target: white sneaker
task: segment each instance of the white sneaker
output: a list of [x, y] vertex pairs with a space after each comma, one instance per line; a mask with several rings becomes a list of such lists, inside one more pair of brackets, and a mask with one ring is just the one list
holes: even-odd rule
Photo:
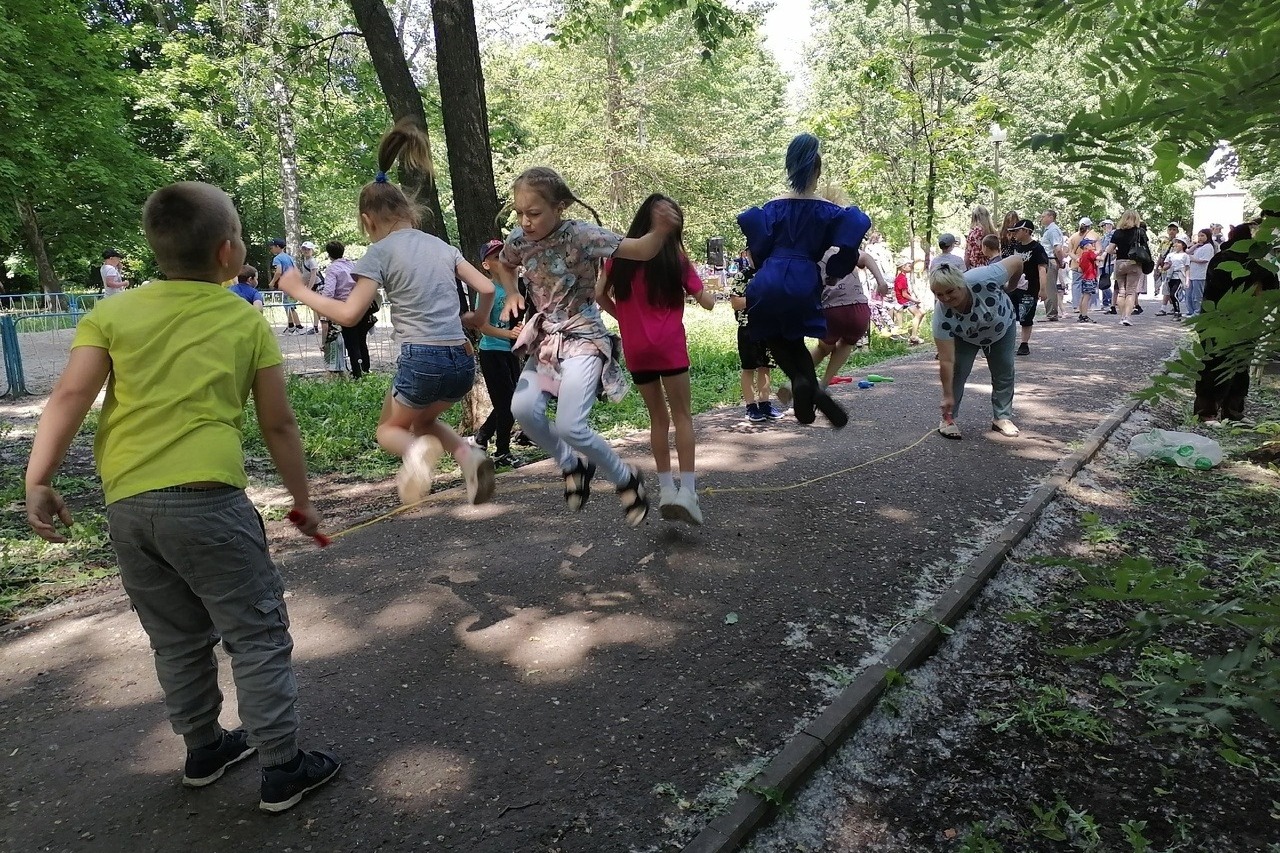
[[415, 439], [407, 450], [396, 478], [397, 487], [402, 503], [407, 505], [420, 502], [429, 495], [432, 483], [434, 466], [443, 452], [440, 442], [432, 436], [423, 436]]
[[487, 502], [492, 498], [495, 486], [495, 467], [492, 460], [485, 451], [477, 446], [469, 445], [458, 461], [464, 477], [469, 503], [475, 505]]
[[1007, 437], [1015, 437], [1020, 434], [1019, 430], [1010, 419], [1003, 418], [992, 421], [992, 429]]
[[660, 514], [663, 519], [669, 521], [682, 520], [683, 516], [678, 513], [677, 506], [677, 502], [680, 491], [680, 487], [677, 485], [669, 489], [662, 488], [660, 492], [659, 507]]
[[680, 489], [676, 494], [671, 506], [671, 513], [669, 517], [664, 511], [663, 518], [670, 520], [683, 521], [692, 525], [699, 526], [703, 524], [703, 517], [700, 509], [695, 490]]

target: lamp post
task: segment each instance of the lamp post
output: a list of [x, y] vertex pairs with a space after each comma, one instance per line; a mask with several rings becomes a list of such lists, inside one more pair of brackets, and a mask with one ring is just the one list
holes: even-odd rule
[[1000, 145], [1007, 139], [1007, 132], [997, 123], [992, 123], [990, 128], [989, 137], [994, 147], [994, 174], [993, 197], [993, 216], [999, 217], [998, 192], [1000, 180], [1000, 161], [999, 157]]

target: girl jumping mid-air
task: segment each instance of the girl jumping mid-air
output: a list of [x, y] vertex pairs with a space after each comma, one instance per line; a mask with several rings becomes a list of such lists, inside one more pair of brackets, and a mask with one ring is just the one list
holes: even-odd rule
[[[657, 256], [644, 263], [620, 258], [606, 262], [606, 277], [597, 285], [597, 300], [604, 310], [617, 317], [626, 364], [649, 412], [651, 427], [651, 446], [661, 488], [659, 506], [662, 518], [700, 525], [703, 519], [696, 495], [695, 455], [688, 354], [683, 315], [686, 294], [693, 296], [706, 310], [714, 309], [714, 296], [706, 289], [682, 247], [682, 226], [671, 232]], [[683, 216], [675, 202], [660, 194], [652, 194], [643, 202], [627, 233], [628, 238], [639, 238], [651, 231], [655, 206], [668, 204]], [[668, 432], [673, 423], [680, 469], [678, 486], [672, 473]]]
[[[391, 321], [400, 350], [394, 381], [384, 404], [376, 434], [380, 447], [404, 460], [396, 479], [401, 500], [407, 504], [419, 501], [429, 493], [435, 463], [443, 450], [455, 456], [464, 476], [469, 501], [475, 505], [490, 500], [494, 489], [494, 466], [485, 451], [461, 439], [439, 416], [464, 397], [474, 382], [475, 362], [468, 350], [462, 321], [477, 329], [489, 315], [494, 300], [495, 286], [451, 245], [416, 228], [422, 212], [385, 174], [397, 162], [430, 173], [432, 166], [426, 134], [413, 120], [402, 119], [380, 140], [377, 175], [359, 194], [359, 219], [372, 244], [354, 268], [355, 285], [345, 302], [310, 291], [296, 274], [281, 282], [284, 292], [345, 327], [359, 324], [382, 286], [390, 304]], [[456, 282], [459, 278], [481, 296], [476, 311], [460, 317]]]
[[[537, 166], [522, 173], [513, 184], [513, 206], [519, 221], [498, 257], [498, 271], [507, 295], [504, 319], [517, 316], [524, 306], [514, 281], [515, 268], [525, 268], [528, 297], [534, 309], [515, 344], [516, 353], [529, 355], [513, 396], [512, 411], [524, 432], [557, 461], [564, 476], [564, 497], [571, 510], [580, 510], [589, 498], [591, 481], [598, 468], [617, 489], [628, 525], [639, 526], [647, 515], [649, 504], [640, 470], [623, 462], [616, 452], [591, 428], [587, 417], [602, 387], [604, 396], [615, 402], [625, 396], [628, 387], [611, 336], [603, 322], [594, 294], [601, 261], [611, 258], [645, 261], [653, 259], [680, 224], [679, 213], [666, 201], [652, 207], [652, 230], [640, 238], [624, 237], [597, 225], [562, 217], [570, 203], [582, 204], [600, 221], [594, 210], [582, 203], [553, 169]], [[557, 397], [555, 424], [550, 423], [545, 410], [551, 397]]]
[[846, 412], [819, 385], [813, 360], [805, 344], [805, 337], [827, 338], [827, 328], [821, 303], [823, 283], [818, 264], [831, 246], [840, 250], [828, 259], [826, 275], [839, 280], [852, 271], [859, 259], [859, 247], [870, 227], [870, 218], [856, 207], [841, 208], [814, 193], [822, 170], [818, 138], [804, 132], [791, 141], [786, 154], [788, 182], [794, 192], [739, 214], [738, 221], [758, 270], [746, 291], [747, 309], [751, 320], [748, 329], [753, 339], [765, 341], [777, 365], [790, 379], [796, 417], [801, 424], [814, 423], [816, 407], [838, 429], [849, 421]]

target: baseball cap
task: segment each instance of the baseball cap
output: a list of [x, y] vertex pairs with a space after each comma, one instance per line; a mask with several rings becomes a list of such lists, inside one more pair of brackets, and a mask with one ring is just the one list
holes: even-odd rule
[[1166, 227], [1169, 228], [1176, 228], [1180, 229], [1180, 224], [1175, 221], [1170, 221]]
[[1007, 230], [1011, 231], [1022, 230], [1024, 229], [1034, 233], [1035, 227], [1029, 219], [1023, 219], [1020, 220]]
[[1079, 222], [1079, 226], [1090, 226], [1093, 224], [1092, 220], [1088, 217], [1082, 217]]
[[1114, 221], [1108, 218], [1104, 218], [1099, 224], [1104, 225], [1114, 225]]
[[311, 241], [306, 241], [301, 244], [301, 249], [305, 249], [316, 250], [316, 244]]
[[1096, 242], [1091, 238], [1086, 238], [1080, 241], [1079, 246], [1083, 247], [1085, 246], [1092, 245]]
[[268, 245], [278, 247], [284, 249], [286, 246], [285, 240], [281, 238], [274, 238], [270, 240]]
[[939, 246], [945, 249], [948, 249], [956, 245], [957, 239], [952, 233], [944, 233], [938, 238]]
[[103, 251], [102, 255], [102, 259], [105, 260], [112, 258], [122, 258], [122, 254], [116, 249], [110, 248]]
[[504, 244], [502, 240], [496, 239], [492, 239], [482, 244], [478, 253], [480, 260], [483, 261], [492, 254], [502, 249]]

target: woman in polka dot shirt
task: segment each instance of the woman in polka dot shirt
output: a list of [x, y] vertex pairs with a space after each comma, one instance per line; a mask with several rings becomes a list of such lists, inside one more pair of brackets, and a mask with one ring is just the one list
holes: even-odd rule
[[929, 283], [937, 302], [933, 313], [932, 330], [937, 350], [942, 389], [940, 434], [951, 439], [961, 439], [961, 433], [955, 419], [967, 380], [979, 349], [985, 353], [992, 379], [992, 429], [1010, 438], [1019, 434], [1011, 419], [1014, 390], [1014, 370], [1018, 331], [1013, 305], [1008, 294], [1023, 272], [1023, 258], [1018, 254], [998, 262], [962, 273], [950, 267], [940, 267], [931, 273]]

